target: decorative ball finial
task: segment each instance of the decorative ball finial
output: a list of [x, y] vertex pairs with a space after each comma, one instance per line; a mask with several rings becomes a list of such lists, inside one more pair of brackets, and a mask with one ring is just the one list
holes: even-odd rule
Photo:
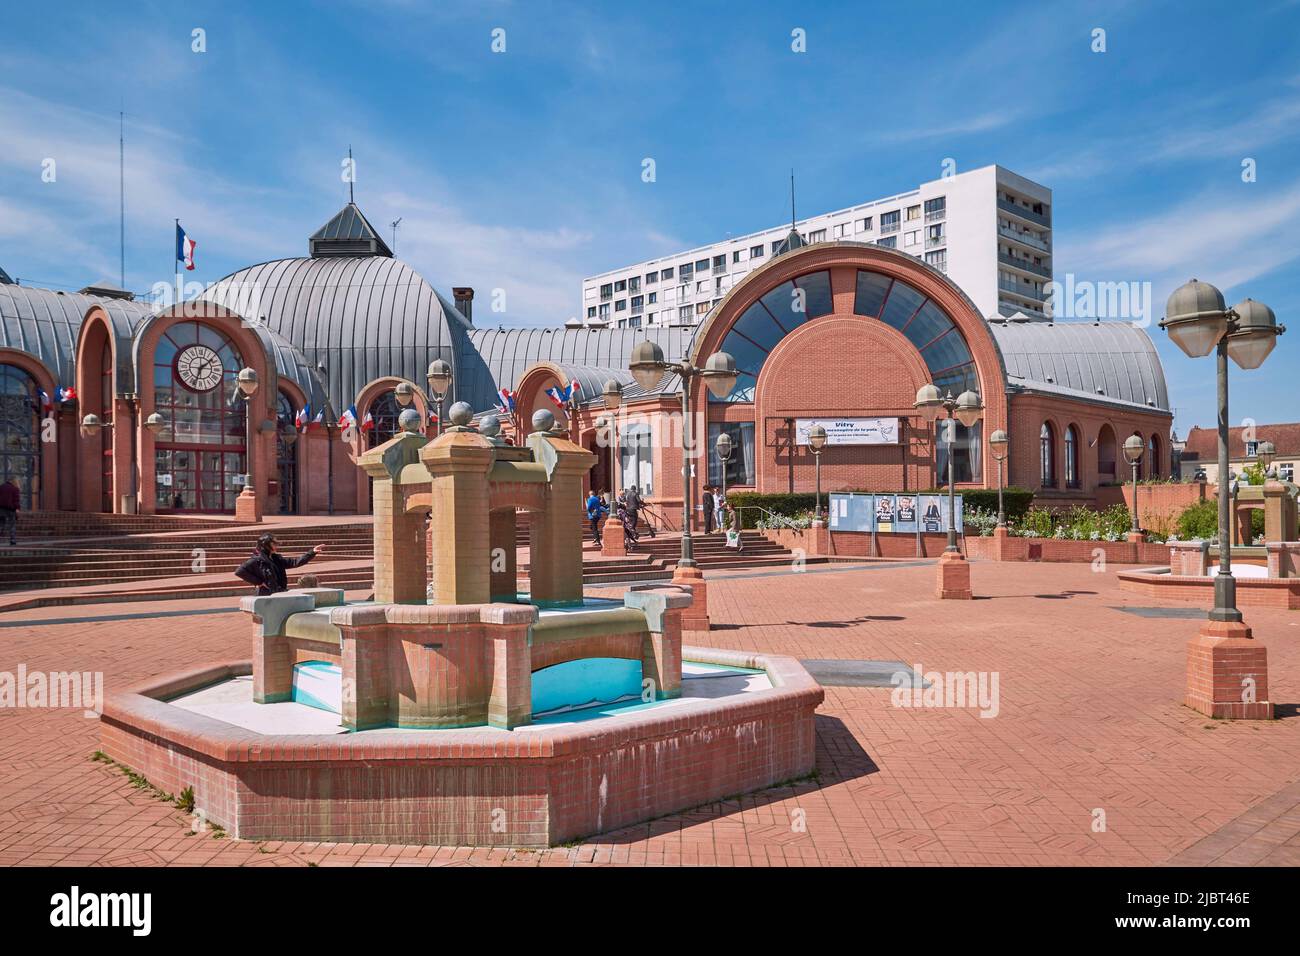
[[467, 402], [456, 402], [450, 408], [448, 412], [448, 416], [452, 424], [457, 427], [466, 427], [473, 418], [473, 409]]
[[398, 415], [398, 422], [399, 426], [404, 432], [411, 433], [415, 433], [420, 430], [422, 423], [422, 417], [419, 411], [414, 408], [406, 408]]
[[539, 432], [546, 432], [551, 430], [555, 424], [555, 417], [553, 413], [545, 409], [540, 409], [533, 414], [531, 421], [533, 430]]
[[480, 434], [485, 437], [491, 439], [496, 438], [499, 434], [501, 430], [501, 425], [498, 416], [494, 414], [487, 414], [480, 420], [479, 429]]

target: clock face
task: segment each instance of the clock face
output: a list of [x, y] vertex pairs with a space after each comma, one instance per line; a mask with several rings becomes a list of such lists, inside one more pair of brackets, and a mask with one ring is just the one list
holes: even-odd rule
[[198, 392], [206, 392], [218, 386], [222, 380], [224, 370], [219, 356], [209, 347], [202, 345], [192, 345], [181, 351], [176, 360], [177, 373], [182, 383], [191, 390]]

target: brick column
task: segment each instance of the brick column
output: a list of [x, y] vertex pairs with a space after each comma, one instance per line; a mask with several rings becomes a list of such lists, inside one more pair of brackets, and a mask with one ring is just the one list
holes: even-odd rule
[[431, 476], [432, 554], [432, 604], [483, 604], [491, 601], [491, 577], [489, 495], [489, 475], [494, 459], [493, 445], [473, 431], [452, 428], [424, 448], [420, 457]]
[[970, 581], [970, 567], [964, 556], [959, 552], [951, 552], [945, 550], [938, 561], [937, 572], [936, 595], [941, 599], [960, 599], [969, 600], [973, 597]]
[[530, 579], [531, 597], [534, 602], [561, 603], [578, 603], [583, 599], [582, 553], [585, 513], [581, 506], [583, 479], [596, 460], [594, 454], [562, 437], [547, 433], [535, 432], [528, 437], [528, 444], [534, 454], [534, 460], [544, 465], [548, 475], [546, 506], [543, 512], [532, 514], [530, 528]]
[[427, 441], [422, 436], [404, 432], [385, 443], [364, 453], [357, 463], [373, 480], [373, 521], [375, 596], [376, 603], [424, 604], [427, 600], [426, 582], [427, 578], [425, 528], [425, 515], [423, 509], [407, 511], [405, 495], [414, 486], [401, 484], [402, 471], [408, 465], [416, 463]]
[[389, 653], [390, 638], [384, 607], [342, 607], [331, 612], [331, 622], [339, 627], [341, 635], [341, 668], [342, 672], [341, 723], [353, 731], [387, 726], [392, 722]]
[[517, 526], [516, 511], [512, 508], [490, 512], [489, 520], [490, 548], [490, 589], [492, 602], [515, 602], [518, 591], [516, 538]]
[[624, 526], [621, 519], [611, 514], [604, 521], [602, 528], [602, 544], [601, 553], [605, 556], [627, 556]]
[[1241, 622], [1207, 621], [1188, 645], [1185, 705], [1214, 718], [1256, 719], [1272, 719], [1275, 712], [1269, 696], [1266, 648], [1252, 637], [1251, 629]]
[[271, 596], [252, 596], [241, 599], [241, 609], [252, 617], [254, 628], [252, 655], [255, 703], [268, 703], [287, 701], [292, 697], [293, 664], [288, 641], [284, 630], [287, 619], [294, 614], [313, 610], [316, 606], [316, 597], [309, 593], [285, 593]]
[[647, 631], [643, 639], [642, 654], [642, 678], [652, 681], [656, 700], [676, 698], [681, 696], [682, 643], [683, 615], [691, 607], [692, 596], [686, 588], [660, 585], [634, 588], [625, 594], [624, 601], [626, 606], [642, 610], [646, 616]]
[[675, 568], [672, 580], [672, 584], [688, 588], [692, 595], [691, 605], [683, 611], [682, 626], [685, 630], [696, 631], [709, 631], [711, 624], [708, 609], [707, 585], [700, 567], [683, 567], [679, 565]]
[[494, 607], [483, 609], [485, 640], [485, 665], [490, 675], [491, 689], [487, 705], [487, 721], [490, 726], [507, 730], [531, 723], [531, 652], [528, 639], [529, 628], [536, 615], [535, 607]]

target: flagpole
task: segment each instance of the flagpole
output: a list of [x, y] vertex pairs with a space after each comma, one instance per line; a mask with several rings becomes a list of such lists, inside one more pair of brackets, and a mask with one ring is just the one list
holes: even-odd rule
[[179, 219], [175, 218], [175, 230], [173, 240], [173, 250], [175, 274], [175, 295], [174, 304], [179, 305], [182, 298], [180, 264], [180, 258], [176, 254], [177, 250], [176, 243], [180, 233]]

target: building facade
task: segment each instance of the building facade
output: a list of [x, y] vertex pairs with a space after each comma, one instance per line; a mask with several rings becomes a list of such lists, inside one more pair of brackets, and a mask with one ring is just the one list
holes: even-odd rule
[[[392, 253], [351, 203], [309, 239], [308, 254], [239, 269], [189, 302], [156, 311], [113, 290], [88, 289], [76, 296], [0, 282], [0, 471], [18, 479], [28, 510], [236, 513], [264, 512], [368, 513], [370, 484], [354, 461], [397, 429], [397, 385], [414, 384], [413, 405], [429, 423], [436, 406], [424, 383], [428, 362], [441, 357], [454, 369], [445, 404], [465, 400], [480, 414], [493, 412], [503, 388], [513, 393], [514, 409], [503, 420], [506, 438], [520, 442], [536, 410], [546, 408], [598, 459], [588, 483], [601, 491], [638, 485], [667, 526], [679, 526], [686, 470], [695, 496], [723, 478], [711, 450], [718, 434], [728, 431], [737, 449], [727, 469], [729, 489], [812, 491], [815, 465], [804, 438], [809, 419], [832, 420], [875, 430], [875, 440], [834, 442], [822, 456], [822, 489], [920, 491], [944, 485], [950, 446], [912, 405], [918, 388], [930, 382], [953, 394], [974, 389], [985, 405], [983, 422], [956, 431], [951, 449], [958, 488], [997, 485], [987, 435], [1000, 428], [1011, 434], [1005, 483], [1030, 488], [1050, 507], [1093, 502], [1097, 487], [1126, 477], [1120, 446], [1135, 433], [1151, 448], [1147, 474], [1168, 475], [1170, 415], [1161, 364], [1145, 331], [1122, 323], [1057, 323], [1020, 318], [991, 321], [951, 277], [900, 249], [843, 239], [804, 244], [796, 231], [728, 290], [699, 325], [691, 328], [545, 327], [480, 329], [473, 324], [473, 289], [459, 288], [447, 299]], [[718, 349], [734, 356], [739, 374], [732, 392], [718, 400], [696, 382], [690, 397], [696, 449], [683, 469], [680, 379], [668, 374], [651, 392], [639, 388], [627, 369], [632, 350], [651, 336], [669, 359], [701, 362]], [[236, 386], [240, 368], [252, 368], [259, 386], [248, 398]], [[600, 395], [610, 380], [622, 387], [622, 403], [611, 412]], [[575, 400], [557, 408], [548, 390], [572, 388]], [[351, 407], [370, 428], [342, 427], [339, 421]]]
[[[998, 166], [990, 166], [921, 184], [917, 189], [805, 219], [793, 225], [805, 244], [844, 240], [869, 242], [908, 253], [950, 277], [968, 295], [982, 315], [1045, 317], [1046, 289], [1052, 278], [1052, 190]], [[793, 227], [788, 224], [600, 273], [582, 282], [582, 309], [586, 324], [603, 324], [624, 328], [698, 326], [734, 285], [770, 260]]]
[[[1275, 450], [1272, 466], [1282, 481], [1294, 482], [1300, 469], [1300, 423], [1281, 423], [1277, 424], [1230, 427], [1229, 432], [1229, 455], [1230, 469], [1238, 473], [1258, 462], [1259, 447], [1265, 442], [1272, 442]], [[1194, 426], [1189, 432], [1181, 450], [1179, 466], [1182, 480], [1204, 480], [1212, 484], [1218, 482], [1218, 429]]]

